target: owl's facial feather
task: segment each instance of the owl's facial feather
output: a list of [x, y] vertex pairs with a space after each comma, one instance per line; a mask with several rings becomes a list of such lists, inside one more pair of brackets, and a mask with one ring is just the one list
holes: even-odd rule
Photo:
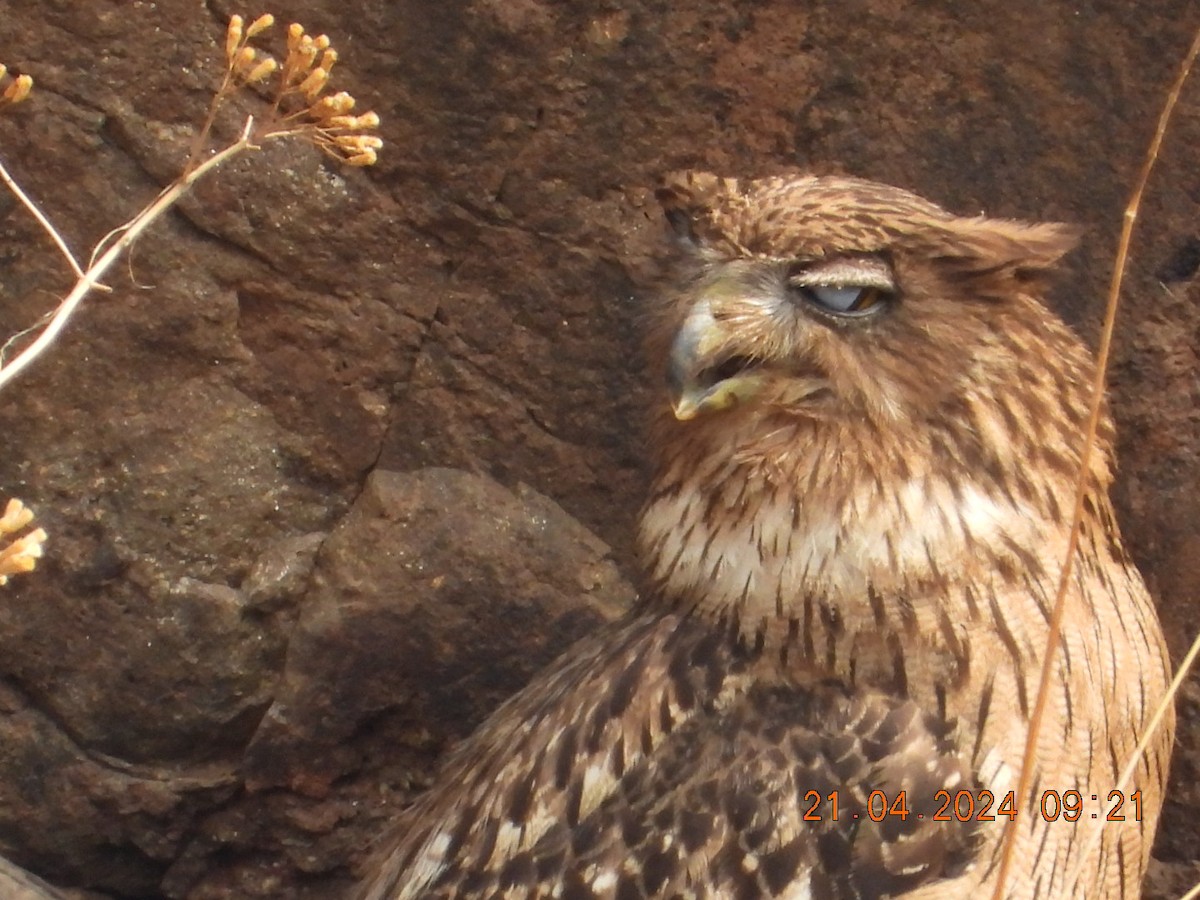
[[676, 419], [687, 420], [701, 414], [719, 412], [751, 401], [767, 385], [786, 386], [785, 395], [773, 399], [803, 406], [827, 389], [824, 380], [796, 368], [796, 348], [783, 338], [813, 319], [835, 327], [861, 328], [869, 318], [882, 314], [893, 300], [896, 286], [889, 264], [877, 255], [858, 255], [825, 260], [715, 265], [712, 276], [696, 291], [696, 299], [670, 346], [667, 377]]
[[[654, 495], [643, 522], [643, 545], [655, 577], [670, 580], [672, 596], [703, 594], [756, 603], [797, 591], [854, 590], [898, 576], [907, 585], [947, 576], [956, 560], [985, 559], [1008, 569], [1057, 535], [1073, 493], [1093, 363], [1081, 342], [1040, 303], [1041, 278], [1074, 240], [1061, 226], [956, 217], [900, 189], [837, 177], [748, 182], [703, 179], [665, 193], [667, 207], [686, 211], [694, 244], [691, 279], [664, 302], [648, 342], [649, 358], [665, 360], [668, 401], [659, 407], [652, 445], [660, 449]], [[724, 538], [745, 526], [739, 500], [759, 490], [776, 498], [778, 520], [755, 519], [751, 544], [735, 546]], [[1111, 476], [1111, 428], [1106, 419], [1091, 465], [1091, 485], [1098, 510]], [[815, 294], [824, 288], [880, 291], [872, 302], [854, 304], [855, 297]], [[900, 504], [890, 485], [903, 485], [912, 504]], [[714, 579], [728, 576], [727, 590], [716, 591]], [[782, 583], [765, 576], [776, 567]]]
[[668, 360], [667, 377], [674, 412], [682, 419], [729, 411], [866, 420], [877, 430], [941, 417], [941, 408], [959, 393], [1021, 381], [1030, 358], [1065, 350], [1076, 369], [1090, 366], [1086, 353], [1058, 322], [1043, 330], [1029, 328], [1028, 320], [1046, 318], [1038, 299], [1041, 277], [1074, 242], [1073, 234], [1063, 226], [958, 217], [898, 188], [845, 178], [766, 179], [747, 183], [694, 173], [669, 183], [659, 194], [676, 224], [684, 216], [695, 245], [696, 274], [690, 286], [668, 307], [659, 332], [650, 339], [650, 352]]

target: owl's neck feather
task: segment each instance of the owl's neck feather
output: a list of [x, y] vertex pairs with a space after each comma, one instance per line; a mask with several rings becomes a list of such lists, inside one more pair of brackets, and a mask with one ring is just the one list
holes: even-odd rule
[[1048, 607], [1054, 589], [1046, 573], [1055, 572], [1067, 539], [1062, 517], [1033, 506], [1049, 498], [1060, 509], [1070, 509], [1070, 479], [1047, 479], [1022, 491], [1005, 490], [997, 480], [977, 481], [949, 466], [923, 466], [912, 457], [895, 465], [904, 448], [850, 445], [841, 434], [836, 453], [812, 440], [793, 438], [786, 453], [752, 456], [716, 439], [680, 442], [681, 453], [664, 461], [642, 518], [640, 539], [655, 597], [667, 605], [712, 617], [735, 617], [745, 632], [784, 633], [789, 624], [819, 616], [836, 618], [847, 629], [907, 628], [913, 617], [935, 622], [970, 615], [973, 601], [947, 587], [957, 584], [998, 585], [1003, 579], [1028, 585], [1031, 603]]

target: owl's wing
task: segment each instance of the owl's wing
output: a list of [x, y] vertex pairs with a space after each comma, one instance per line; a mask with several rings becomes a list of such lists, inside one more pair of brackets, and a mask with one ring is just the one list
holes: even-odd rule
[[555, 822], [535, 845], [512, 856], [504, 866], [480, 871], [450, 867], [423, 897], [589, 898], [694, 897], [751, 898], [793, 897], [854, 898], [894, 897], [964, 873], [975, 859], [979, 825], [956, 820], [954, 809], [938, 791], [978, 793], [944, 729], [909, 702], [880, 696], [852, 697], [833, 687], [809, 690], [753, 688], [725, 710], [694, 718], [675, 731], [659, 752], [630, 769], [603, 803], [575, 826]]

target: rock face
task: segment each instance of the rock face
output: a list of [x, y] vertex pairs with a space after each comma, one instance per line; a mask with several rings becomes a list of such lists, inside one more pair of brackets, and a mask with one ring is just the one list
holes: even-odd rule
[[420, 723], [419, 745], [439, 749], [470, 732], [491, 709], [516, 690], [572, 641], [628, 608], [634, 594], [609, 558], [608, 547], [549, 500], [522, 486], [515, 494], [486, 477], [433, 467], [407, 475], [378, 471], [369, 476], [360, 497], [321, 549], [318, 566], [289, 642], [287, 659], [272, 702], [247, 747], [242, 771], [251, 791], [282, 787], [319, 799], [331, 795], [335, 782], [362, 767], [361, 731], [381, 750], [413, 741], [413, 722]]
[[[334, 81], [383, 117], [381, 163], [368, 171], [341, 168], [304, 143], [272, 144], [203, 183], [108, 276], [113, 292], [92, 297], [53, 352], [0, 397], [0, 497], [17, 496], [37, 510], [51, 537], [41, 569], [0, 589], [0, 853], [55, 883], [114, 897], [337, 897], [391, 813], [426, 783], [441, 753], [573, 638], [627, 603], [636, 571], [630, 539], [642, 489], [640, 414], [659, 378], [640, 361], [637, 335], [665, 243], [651, 191], [660, 172], [685, 165], [744, 175], [791, 167], [850, 172], [910, 187], [958, 211], [1071, 221], [1087, 229], [1057, 292], [1065, 316], [1094, 337], [1123, 203], [1197, 15], [1192, 0], [1058, 4], [1016, 0], [953, 4], [696, 0], [473, 0], [331, 4], [297, 0], [275, 13], [330, 34], [341, 54]], [[218, 79], [225, 20], [236, 9], [222, 2], [0, 2], [1, 62], [35, 76], [34, 98], [0, 117], [0, 157], [80, 254], [143, 205], [177, 172]], [[1111, 376], [1121, 437], [1120, 513], [1128, 540], [1158, 598], [1177, 659], [1195, 634], [1200, 470], [1200, 191], [1196, 185], [1200, 87], [1187, 87], [1140, 217]], [[71, 283], [64, 262], [9, 192], [0, 189], [0, 342], [36, 322]], [[1200, 801], [1200, 694], [1192, 684], [1181, 697], [1181, 735], [1151, 895], [1169, 896], [1200, 856], [1194, 810]], [[216, 126], [224, 139], [262, 105], [247, 97]]]

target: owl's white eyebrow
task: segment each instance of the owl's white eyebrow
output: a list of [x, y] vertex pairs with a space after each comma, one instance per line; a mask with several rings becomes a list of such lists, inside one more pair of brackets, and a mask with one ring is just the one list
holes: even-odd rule
[[840, 257], [828, 260], [819, 260], [789, 274], [789, 282], [800, 287], [827, 286], [838, 288], [845, 287], [870, 287], [893, 292], [896, 287], [891, 267], [881, 257], [864, 255]]

